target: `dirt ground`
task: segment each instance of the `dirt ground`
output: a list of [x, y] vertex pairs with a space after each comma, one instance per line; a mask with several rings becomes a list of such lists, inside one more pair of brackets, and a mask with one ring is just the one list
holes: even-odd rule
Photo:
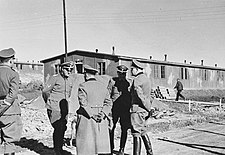
[[[217, 107], [209, 107], [204, 109], [200, 108], [197, 110], [190, 112], [187, 111], [186, 105], [181, 106], [180, 104], [174, 105], [176, 103], [170, 102], [165, 102], [170, 108], [174, 109], [176, 115], [170, 116], [164, 116], [158, 119], [152, 118], [148, 119], [149, 134], [151, 138], [152, 143], [154, 152], [155, 155], [169, 155], [167, 154], [176, 155], [183, 154], [187, 155], [198, 154], [206, 155], [211, 154], [223, 154], [225, 149], [225, 135], [224, 131], [225, 123], [215, 124], [209, 123], [205, 124], [205, 122], [215, 121], [217, 122], [221, 121], [225, 121], [225, 114], [224, 109], [220, 112]], [[23, 129], [23, 136], [19, 142], [15, 143], [17, 147], [17, 155], [54, 155], [52, 140], [52, 134], [53, 130], [50, 124], [46, 114], [46, 109], [39, 105], [40, 107], [33, 106], [27, 105], [22, 105], [22, 117], [24, 126]], [[128, 138], [125, 151], [126, 154], [132, 154], [132, 137], [129, 130]], [[115, 150], [118, 150], [120, 137], [120, 128], [119, 123], [116, 130], [115, 143], [116, 146]], [[75, 148], [73, 147], [64, 146], [65, 155], [76, 154]], [[70, 125], [71, 119], [69, 119], [68, 125], [68, 129], [66, 132], [65, 141], [66, 139], [68, 143], [68, 137], [70, 136], [71, 130]], [[145, 150], [142, 144], [142, 154], [145, 155]], [[217, 135], [217, 138], [213, 139], [214, 135]]]
[[[149, 134], [152, 142], [154, 155], [187, 155], [198, 154], [202, 155], [215, 154], [225, 154], [224, 149], [225, 151], [225, 106], [220, 109], [217, 107], [194, 106], [190, 112], [187, 104], [181, 104], [171, 101], [165, 101], [159, 106], [161, 102], [156, 101], [155, 104], [158, 105], [160, 111], [168, 110], [168, 109], [172, 110], [175, 114], [170, 116], [166, 115], [162, 115], [162, 117], [157, 118], [150, 118], [148, 121]], [[20, 141], [14, 144], [17, 146], [16, 155], [54, 155], [52, 139], [53, 128], [51, 126], [48, 119], [47, 114], [42, 101], [39, 99], [29, 103], [25, 102], [21, 103], [23, 127], [23, 135]], [[191, 98], [194, 100], [218, 102], [218, 98], [223, 98], [224, 90], [220, 91], [204, 90], [205, 91], [184, 92], [185, 98]], [[129, 130], [128, 138], [125, 150], [125, 154], [132, 154], [132, 137]], [[116, 147], [115, 150], [118, 150], [120, 137], [120, 127], [118, 123], [116, 130], [115, 143]], [[65, 155], [75, 154], [75, 147], [64, 146]], [[41, 93], [36, 93], [34, 94], [29, 92], [23, 94], [27, 100], [38, 97]], [[69, 118], [65, 139], [67, 143], [71, 132], [70, 124], [72, 117]], [[145, 150], [142, 144], [142, 154], [145, 155]]]

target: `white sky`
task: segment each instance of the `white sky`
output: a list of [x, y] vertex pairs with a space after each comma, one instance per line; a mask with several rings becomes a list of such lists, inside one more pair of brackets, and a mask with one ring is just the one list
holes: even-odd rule
[[[94, 51], [97, 47], [101, 53], [112, 54], [112, 46], [115, 46], [117, 56], [121, 55], [147, 58], [151, 55], [156, 60], [164, 60], [164, 54], [167, 54], [168, 61], [177, 62], [183, 62], [187, 59], [187, 63], [192, 62], [192, 64], [200, 64], [202, 58], [204, 61], [204, 65], [213, 66], [217, 63], [219, 67], [225, 67], [225, 0], [66, 0], [67, 22], [67, 34], [68, 52], [75, 50], [81, 50]], [[33, 60], [38, 61], [64, 53], [64, 35], [62, 5], [62, 0], [0, 0], [0, 50], [6, 48], [13, 47], [16, 51], [16, 56], [19, 60], [24, 61]]]

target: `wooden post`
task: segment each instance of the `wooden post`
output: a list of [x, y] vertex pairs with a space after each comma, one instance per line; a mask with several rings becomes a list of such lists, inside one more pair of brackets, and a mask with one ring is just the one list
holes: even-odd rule
[[222, 99], [220, 97], [220, 101], [219, 106], [220, 112], [222, 109]]

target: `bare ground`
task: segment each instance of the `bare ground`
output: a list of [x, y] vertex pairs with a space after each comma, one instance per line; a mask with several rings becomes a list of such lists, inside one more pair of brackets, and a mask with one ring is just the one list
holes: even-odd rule
[[[52, 140], [52, 134], [53, 130], [50, 124], [46, 114], [46, 109], [43, 108], [43, 106], [38, 107], [34, 107], [29, 105], [25, 105], [21, 104], [22, 112], [22, 118], [24, 126], [23, 129], [23, 135], [20, 141], [16, 143], [18, 155], [38, 155], [36, 154], [45, 155], [54, 155]], [[188, 109], [188, 105], [184, 105], [172, 102], [163, 102], [167, 105], [176, 113], [172, 116], [165, 115], [159, 119], [151, 118], [148, 121], [149, 133], [153, 141], [153, 143], [157, 143], [154, 137], [161, 135], [170, 131], [180, 130], [190, 127], [205, 123], [213, 120], [218, 121], [225, 120], [225, 113], [224, 108], [220, 109], [217, 107], [197, 107], [193, 108], [189, 113]], [[203, 92], [197, 95], [200, 97], [198, 99], [196, 93], [194, 95], [188, 92], [184, 92], [184, 95], [189, 96], [199, 100], [204, 101], [204, 95], [208, 102], [210, 95], [217, 99], [223, 97], [223, 91], [216, 91], [220, 93], [214, 95]], [[131, 154], [132, 146], [132, 137], [129, 130], [127, 143], [125, 151], [129, 154]], [[115, 141], [116, 141], [116, 149], [118, 149], [120, 134], [120, 125], [117, 126]], [[74, 148], [66, 147], [65, 145], [64, 149], [67, 150], [64, 154], [75, 154]], [[71, 131], [70, 124], [71, 120], [69, 120], [68, 127], [65, 138], [67, 141]], [[153, 144], [153, 149], [158, 150], [157, 145]], [[29, 94], [25, 97], [28, 98]], [[31, 94], [37, 97], [37, 95]]]

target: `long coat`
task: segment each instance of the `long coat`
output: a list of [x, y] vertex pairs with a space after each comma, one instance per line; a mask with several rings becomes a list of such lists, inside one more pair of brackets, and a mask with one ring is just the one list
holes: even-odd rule
[[[0, 117], [0, 137], [1, 135], [0, 144], [4, 143], [2, 142], [7, 142], [5, 146], [1, 146], [0, 149], [0, 154], [7, 153], [9, 152], [3, 152], [6, 150], [10, 152], [14, 152], [15, 147], [9, 143], [12, 142], [19, 141], [21, 137], [22, 133], [22, 128], [21, 111], [18, 100], [19, 82], [19, 74], [9, 66], [8, 65], [0, 64], [0, 112], [2, 113]], [[5, 102], [7, 102], [12, 105], [10, 107], [6, 106]]]
[[143, 73], [141, 72], [133, 79], [133, 83], [131, 87], [131, 102], [132, 106], [131, 111], [131, 116], [132, 132], [134, 136], [138, 136], [146, 134], [147, 130], [146, 125], [146, 121], [145, 119], [148, 115], [151, 108], [152, 103], [153, 99], [151, 95], [151, 88], [150, 81], [147, 76]]
[[[90, 79], [92, 80], [87, 81], [82, 84], [80, 84], [78, 91], [78, 96], [80, 107], [77, 112], [78, 114], [77, 131], [76, 136], [77, 154], [80, 155], [88, 155], [103, 154], [110, 153], [109, 125], [110, 121], [108, 115], [110, 112], [112, 104], [109, 93], [108, 89], [106, 88], [104, 84], [94, 79]], [[97, 123], [91, 118], [93, 115], [97, 115], [99, 112], [103, 112], [105, 115], [104, 120], [100, 122], [102, 123]]]

